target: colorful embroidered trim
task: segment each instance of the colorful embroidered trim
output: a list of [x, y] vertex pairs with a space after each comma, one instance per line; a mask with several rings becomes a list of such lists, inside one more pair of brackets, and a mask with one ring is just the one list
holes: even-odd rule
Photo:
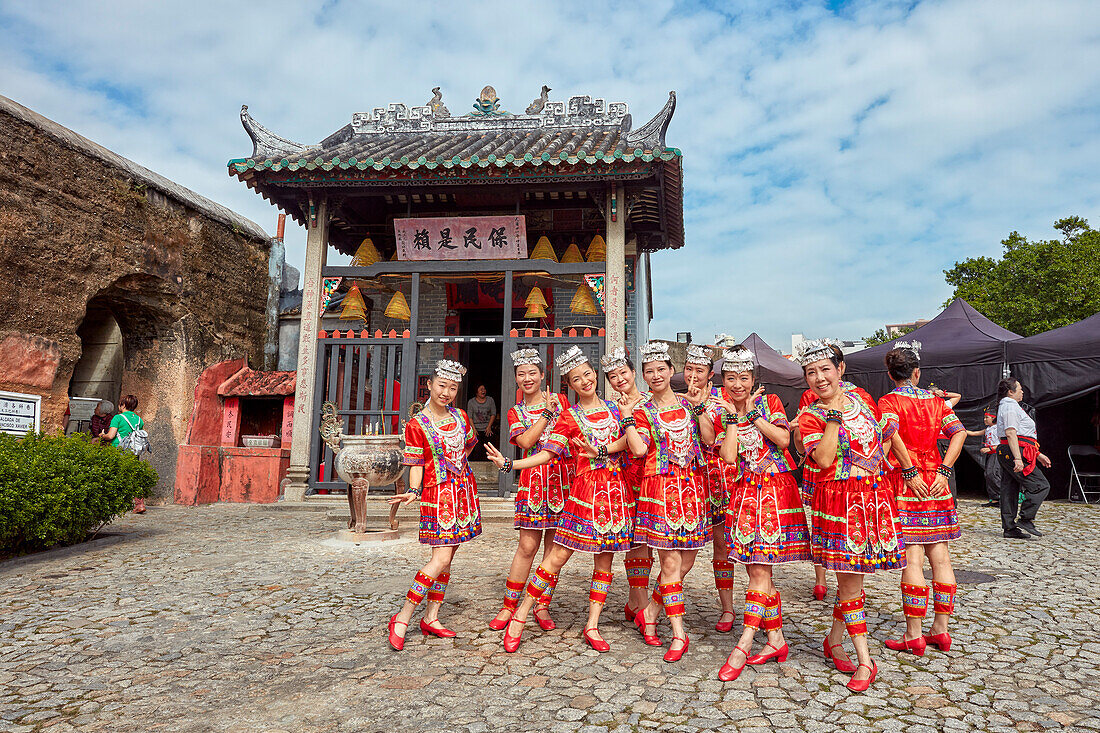
[[552, 579], [549, 585], [538, 599], [538, 606], [547, 607], [551, 603], [553, 595], [558, 579], [559, 575], [553, 575]]
[[925, 618], [927, 610], [929, 593], [929, 586], [923, 585], [909, 584], [902, 582], [901, 587], [903, 610], [905, 617], [910, 618]]
[[712, 563], [716, 588], [720, 590], [727, 589], [732, 590], [734, 585], [734, 571], [736, 567], [736, 563], [725, 561], [715, 560]]
[[663, 597], [661, 589], [662, 588], [661, 581], [661, 574], [659, 573], [657, 577], [652, 596], [652, 601], [663, 608]]
[[745, 602], [743, 619], [743, 623], [746, 628], [758, 629], [762, 628], [769, 599], [768, 594], [753, 590], [747, 590], [745, 594]]
[[528, 585], [526, 590], [527, 594], [537, 599], [541, 598], [546, 591], [556, 583], [557, 575], [546, 570], [540, 565], [536, 570]]
[[[647, 400], [641, 407], [646, 414], [650, 424], [649, 431], [656, 448], [657, 475], [668, 475], [671, 462], [671, 449], [668, 436], [661, 427], [657, 407], [651, 400]], [[702, 463], [702, 454], [697, 420], [690, 420], [693, 438], [692, 453], [687, 459], [686, 468]], [[692, 405], [683, 397], [677, 396], [680, 406], [691, 415]]]
[[765, 610], [762, 629], [766, 631], [778, 630], [782, 628], [782, 603], [779, 591], [768, 597], [768, 601]]
[[933, 581], [932, 586], [935, 613], [949, 615], [953, 613], [957, 585], [953, 584], [947, 584]]
[[417, 606], [424, 598], [436, 580], [421, 572], [417, 572], [412, 585], [406, 595], [407, 600]]
[[646, 557], [647, 558], [626, 559], [624, 562], [629, 588], [648, 588], [650, 575], [652, 564], [652, 558]]
[[450, 576], [449, 573], [441, 573], [436, 579], [429, 590], [426, 597], [429, 603], [442, 603]]
[[682, 616], [685, 612], [684, 595], [682, 583], [678, 582], [659, 586], [663, 601], [665, 612], [668, 617]]
[[853, 637], [859, 635], [867, 635], [867, 628], [863, 596], [852, 599], [846, 600], [840, 602], [840, 608], [848, 634]]
[[605, 604], [613, 577], [611, 573], [599, 571], [593, 571], [591, 582], [589, 601], [593, 603]]
[[503, 607], [513, 611], [518, 608], [520, 597], [524, 588], [522, 581], [517, 582], [509, 579], [506, 582], [505, 594]]

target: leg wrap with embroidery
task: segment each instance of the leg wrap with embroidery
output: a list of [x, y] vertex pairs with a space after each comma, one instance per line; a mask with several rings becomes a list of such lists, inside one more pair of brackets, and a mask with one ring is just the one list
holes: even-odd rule
[[427, 593], [427, 599], [429, 603], [441, 603], [444, 599], [446, 589], [450, 575], [446, 572], [439, 575]]
[[952, 615], [953, 611], [957, 585], [941, 583], [933, 581], [932, 586], [934, 605], [934, 612], [937, 614]]
[[769, 600], [769, 595], [755, 590], [746, 590], [743, 623], [746, 628], [760, 629], [763, 626], [764, 618]]
[[734, 585], [734, 571], [736, 567], [736, 563], [716, 560], [712, 562], [716, 589], [721, 590], [725, 589], [732, 590]]
[[928, 604], [929, 588], [925, 585], [916, 585], [902, 582], [901, 587], [902, 599], [904, 616], [908, 618], [925, 618]]
[[848, 634], [852, 637], [859, 635], [866, 635], [867, 631], [866, 618], [864, 608], [864, 598], [861, 596], [853, 599], [845, 600], [840, 602], [840, 608]]
[[554, 574], [547, 588], [538, 599], [537, 606], [548, 607], [551, 602], [559, 575]]
[[526, 589], [527, 594], [537, 599], [541, 598], [548, 588], [555, 584], [557, 580], [557, 575], [546, 570], [540, 565], [536, 570]]
[[[835, 597], [833, 611], [833, 617], [835, 620], [844, 621], [844, 615], [841, 609], [841, 602], [839, 598], [839, 593]], [[861, 590], [861, 599], [865, 599], [865, 592]]]
[[605, 604], [613, 577], [612, 573], [597, 571], [593, 571], [590, 590], [590, 602], [601, 604]]
[[648, 588], [652, 562], [652, 558], [647, 558], [628, 559], [624, 560], [629, 588]]
[[768, 597], [768, 603], [765, 609], [762, 629], [766, 631], [780, 630], [782, 627], [782, 612], [781, 597], [778, 591], [776, 593]]
[[661, 583], [661, 575], [659, 574], [657, 578], [652, 597], [653, 602], [660, 606], [664, 605], [661, 588], [663, 587]]
[[434, 583], [435, 579], [428, 576], [422, 572], [417, 572], [412, 585], [406, 595], [407, 600], [417, 605], [423, 600]]
[[684, 595], [682, 583], [678, 583], [663, 584], [658, 587], [660, 591], [665, 612], [667, 617], [681, 616], [685, 614]]
[[503, 608], [514, 611], [518, 608], [520, 597], [524, 589], [524, 584], [521, 582], [516, 582], [509, 579], [506, 582], [505, 594], [504, 597]]

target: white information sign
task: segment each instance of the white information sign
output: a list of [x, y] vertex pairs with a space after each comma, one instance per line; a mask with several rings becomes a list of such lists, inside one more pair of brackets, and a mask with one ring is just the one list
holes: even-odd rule
[[30, 432], [37, 432], [39, 428], [40, 418], [41, 396], [37, 395], [6, 392], [0, 390], [0, 432], [18, 435], [24, 435]]

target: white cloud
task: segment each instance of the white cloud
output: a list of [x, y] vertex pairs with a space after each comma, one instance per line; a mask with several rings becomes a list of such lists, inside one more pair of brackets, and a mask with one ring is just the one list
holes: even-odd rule
[[[423, 103], [438, 83], [452, 112], [463, 111], [484, 84], [494, 84], [509, 110], [523, 109], [545, 81], [559, 100], [577, 92], [629, 102], [637, 124], [648, 118], [675, 88], [680, 102], [667, 141], [684, 151], [688, 245], [682, 251], [655, 255], [655, 335], [758, 332], [779, 347], [792, 331], [846, 337], [865, 335], [885, 323], [932, 315], [949, 293], [940, 272], [961, 257], [999, 253], [999, 240], [1014, 229], [1031, 236], [1052, 236], [1051, 223], [1065, 214], [1093, 215], [1099, 202], [1100, 46], [1094, 39], [1100, 5], [1089, 0], [1049, 3], [948, 0], [937, 2], [852, 3], [836, 15], [820, 4], [738, 3], [731, 12], [669, 2], [569, 3], [256, 3], [251, 6], [202, 1], [187, 9], [160, 3], [0, 3], [0, 72], [4, 94], [273, 229], [276, 211], [225, 173], [225, 162], [251, 150], [236, 114], [244, 102], [262, 123], [286, 137], [313, 143], [346, 123], [352, 113], [395, 101]], [[297, 230], [287, 237], [290, 257], [301, 259], [304, 236]]]

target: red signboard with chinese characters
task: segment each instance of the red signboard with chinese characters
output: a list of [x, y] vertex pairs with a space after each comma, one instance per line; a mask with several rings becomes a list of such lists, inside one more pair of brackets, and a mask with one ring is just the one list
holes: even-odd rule
[[523, 215], [505, 216], [411, 218], [395, 219], [394, 223], [398, 260], [405, 260], [527, 259], [527, 248], [525, 219]]

